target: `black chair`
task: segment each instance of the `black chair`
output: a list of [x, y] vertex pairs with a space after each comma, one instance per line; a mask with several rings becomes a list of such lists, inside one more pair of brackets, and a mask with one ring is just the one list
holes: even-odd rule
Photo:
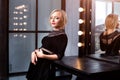
[[56, 69], [55, 76], [55, 80], [71, 80], [72, 76], [72, 74], [64, 71], [57, 68]]

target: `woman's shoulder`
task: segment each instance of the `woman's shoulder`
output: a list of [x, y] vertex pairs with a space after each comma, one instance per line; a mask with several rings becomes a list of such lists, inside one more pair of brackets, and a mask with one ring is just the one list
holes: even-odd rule
[[102, 32], [99, 37], [101, 38], [105, 36], [105, 34], [104, 36], [105, 32]]
[[120, 32], [116, 31], [115, 30], [115, 35], [113, 39], [113, 40], [118, 39], [120, 39]]
[[64, 38], [64, 39], [69, 37], [67, 37], [67, 34], [61, 34], [55, 37]]
[[120, 32], [119, 31], [115, 31], [115, 35], [118, 37], [120, 37]]

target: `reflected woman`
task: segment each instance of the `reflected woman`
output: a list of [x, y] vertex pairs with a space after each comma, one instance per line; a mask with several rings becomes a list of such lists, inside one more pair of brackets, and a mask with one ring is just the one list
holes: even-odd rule
[[105, 31], [101, 33], [100, 38], [100, 47], [102, 51], [105, 51], [105, 54], [101, 54], [101, 56], [115, 56], [119, 54], [120, 46], [120, 34], [117, 30], [119, 26], [118, 15], [114, 14], [110, 14], [106, 17], [105, 22], [105, 26], [106, 30]]
[[65, 50], [67, 45], [68, 40], [67, 36], [65, 32], [65, 27], [67, 20], [66, 12], [62, 10], [61, 10], [56, 9], [52, 11], [50, 15], [49, 20], [50, 24], [53, 29], [53, 31], [52, 31], [46, 36], [42, 39], [42, 46], [38, 49], [34, 50], [31, 54], [31, 62], [29, 67], [28, 72], [26, 76], [27, 80], [54, 80], [52, 76], [53, 76], [54, 69], [53, 68], [53, 64], [52, 66], [53, 61], [62, 59], [62, 58], [64, 55]]

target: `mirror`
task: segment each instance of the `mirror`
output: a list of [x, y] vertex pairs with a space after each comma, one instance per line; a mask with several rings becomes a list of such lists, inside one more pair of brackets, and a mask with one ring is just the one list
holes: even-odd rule
[[[92, 19], [92, 23], [93, 21], [92, 26], [92, 37], [93, 37], [91, 41], [93, 41], [95, 42], [91, 44], [92, 46], [92, 50], [94, 47], [94, 50], [95, 54], [90, 55], [90, 57], [102, 60], [111, 61], [109, 62], [119, 63], [119, 56], [103, 57], [100, 56], [101, 53], [105, 53], [102, 51], [101, 52], [99, 41], [99, 37], [101, 33], [105, 30], [104, 26], [104, 22], [107, 15], [111, 13], [115, 13], [115, 14], [119, 15], [119, 21], [120, 19], [120, 0], [113, 0], [115, 1], [111, 0], [93, 0], [93, 4], [92, 8], [93, 12], [92, 15], [94, 19]], [[117, 30], [120, 31], [120, 29]]]

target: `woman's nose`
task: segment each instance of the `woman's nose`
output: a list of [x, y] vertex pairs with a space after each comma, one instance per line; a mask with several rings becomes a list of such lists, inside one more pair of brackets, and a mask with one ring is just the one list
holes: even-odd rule
[[51, 22], [54, 22], [54, 19], [51, 19]]

